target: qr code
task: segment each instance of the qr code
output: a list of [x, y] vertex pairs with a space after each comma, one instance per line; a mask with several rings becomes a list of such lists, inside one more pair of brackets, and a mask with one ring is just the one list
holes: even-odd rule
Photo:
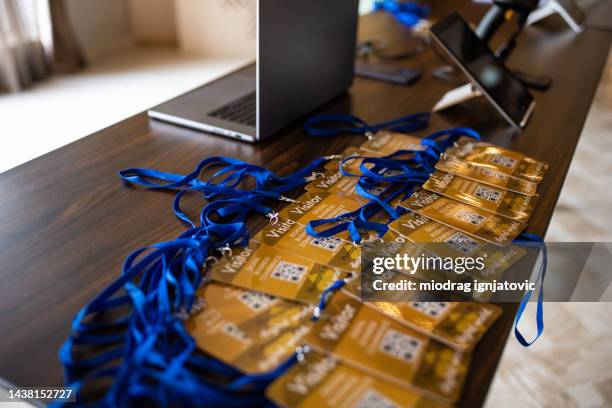
[[239, 298], [246, 306], [255, 311], [264, 309], [271, 305], [278, 299], [274, 296], [254, 291], [243, 291], [239, 296]]
[[502, 192], [488, 187], [487, 186], [479, 185], [476, 189], [473, 195], [478, 198], [480, 198], [494, 203], [498, 202], [502, 195]]
[[436, 318], [444, 314], [445, 311], [449, 308], [449, 304], [446, 302], [411, 302], [410, 305], [413, 309], [417, 310], [422, 313], [430, 316]]
[[419, 340], [409, 335], [400, 332], [393, 329], [388, 329], [379, 345], [380, 351], [406, 362], [412, 362], [416, 357], [420, 344]]
[[360, 399], [351, 408], [397, 408], [397, 406], [390, 400], [384, 396], [377, 392], [371, 389], [367, 389]]
[[468, 254], [474, 251], [480, 247], [480, 243], [465, 234], [457, 232], [451, 236], [444, 241], [446, 243], [453, 248], [466, 254]]
[[281, 280], [288, 282], [295, 283], [299, 283], [302, 279], [307, 271], [307, 267], [302, 265], [283, 261], [280, 261], [272, 273], [272, 277]]
[[334, 252], [338, 250], [341, 246], [343, 241], [339, 238], [335, 237], [314, 237], [310, 242], [311, 245], [315, 246]]
[[507, 180], [509, 176], [501, 172], [488, 167], [486, 167], [481, 170], [484, 175], [496, 178], [500, 180]]
[[466, 209], [464, 209], [458, 212], [457, 212], [455, 216], [460, 220], [471, 224], [475, 226], [479, 226], [481, 224], [488, 218], [480, 214], [475, 213]]
[[499, 154], [497, 154], [492, 156], [491, 162], [497, 165], [498, 165], [511, 169], [516, 165], [517, 161], [517, 160], [507, 156]]
[[239, 328], [233, 323], [227, 322], [223, 327], [222, 331], [231, 337], [239, 341], [245, 343], [250, 341], [249, 337]]

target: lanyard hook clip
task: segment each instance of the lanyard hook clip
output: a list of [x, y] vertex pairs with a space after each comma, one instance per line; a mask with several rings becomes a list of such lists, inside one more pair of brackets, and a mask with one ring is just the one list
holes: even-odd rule
[[281, 194], [278, 198], [278, 200], [287, 202], [292, 203], [296, 203], [300, 201], [293, 199], [292, 199], [282, 195]]
[[317, 178], [325, 176], [324, 175], [324, 174], [320, 172], [316, 172], [314, 171], [308, 176], [304, 177], [304, 180], [308, 182], [315, 181]]
[[270, 224], [275, 225], [278, 221], [279, 214], [276, 212], [271, 212], [266, 214], [266, 217], [270, 219]]
[[231, 247], [230, 247], [229, 243], [226, 243], [225, 246], [220, 249], [222, 256], [226, 257], [231, 258], [233, 254]]

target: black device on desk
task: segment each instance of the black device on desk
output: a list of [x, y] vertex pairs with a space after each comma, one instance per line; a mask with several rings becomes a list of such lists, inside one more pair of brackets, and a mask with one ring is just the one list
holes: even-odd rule
[[[533, 12], [538, 7], [539, 0], [493, 0], [491, 7], [483, 17], [475, 30], [475, 34], [482, 40], [484, 44], [488, 44], [495, 33], [505, 22], [509, 20], [509, 16], [515, 15], [516, 28], [509, 38], [495, 53], [499, 60], [504, 62], [516, 46], [518, 38]], [[520, 71], [514, 69], [513, 74], [528, 87], [537, 90], [544, 91], [548, 89], [552, 83], [552, 78], [530, 74]], [[457, 72], [450, 66], [444, 66], [434, 70], [433, 75], [439, 78], [447, 80], [454, 80]]]
[[514, 126], [519, 127], [525, 126], [535, 106], [535, 100], [523, 82], [514, 76], [481, 39], [474, 32], [458, 13], [452, 13], [431, 28], [432, 37], [448, 54], [455, 63], [471, 80], [471, 84], [465, 85], [466, 89], [473, 87], [490, 101], [508, 122]]
[[357, 60], [355, 64], [355, 74], [362, 77], [377, 80], [388, 82], [400, 85], [408, 85], [415, 82], [420, 78], [421, 74], [419, 70], [411, 68], [392, 66], [361, 61], [362, 60]]

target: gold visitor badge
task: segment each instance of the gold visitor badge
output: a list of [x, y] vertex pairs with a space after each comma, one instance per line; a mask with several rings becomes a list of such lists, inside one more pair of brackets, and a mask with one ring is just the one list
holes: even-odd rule
[[326, 265], [317, 263], [296, 253], [281, 250], [262, 244], [252, 242], [247, 247], [237, 248], [232, 251], [232, 255], [223, 257], [210, 268], [209, 275], [212, 280], [244, 288], [258, 291], [285, 299], [311, 304], [318, 304], [322, 292], [338, 279], [343, 278], [345, 274]]
[[461, 353], [405, 326], [374, 309], [366, 306], [340, 290], [333, 296], [321, 317], [304, 339], [306, 343], [318, 350], [332, 354], [348, 365], [363, 371], [381, 380], [448, 402], [456, 401], [459, 397], [466, 375], [469, 362], [469, 355]]
[[[408, 327], [456, 350], [463, 352], [471, 351], [486, 332], [501, 314], [501, 309], [492, 304], [473, 302], [433, 302], [411, 301], [367, 301], [365, 305], [373, 308]], [[344, 291], [359, 301], [361, 295], [360, 290], [361, 283], [360, 279], [355, 279], [343, 287]]]
[[306, 192], [297, 199], [295, 203], [290, 203], [279, 211], [279, 217], [288, 220], [297, 222], [305, 226], [311, 221], [338, 217], [342, 215], [359, 209], [364, 203], [342, 195], [323, 192]]
[[459, 230], [477, 238], [499, 245], [510, 244], [526, 227], [525, 223], [512, 220], [466, 204], [439, 195], [425, 190], [421, 190], [413, 194], [399, 205], [407, 210], [413, 211], [425, 217]]
[[495, 187], [466, 178], [437, 170], [430, 176], [422, 188], [465, 203], [521, 222], [527, 222], [535, 207], [538, 196], [534, 195], [530, 196], [518, 193], [501, 188]]
[[252, 238], [257, 242], [279, 249], [300, 255], [315, 262], [346, 271], [354, 271], [360, 269], [360, 248], [349, 241], [348, 233], [344, 231], [336, 236], [326, 237], [313, 237], [306, 232], [305, 226], [294, 221], [279, 218], [276, 224], [268, 224]]
[[200, 349], [246, 373], [263, 373], [275, 368], [293, 353], [311, 327], [312, 306], [295, 303], [257, 292], [209, 282], [197, 294], [203, 301], [203, 307], [186, 320], [185, 325]]
[[485, 267], [481, 270], [473, 270], [467, 273], [478, 280], [491, 281], [497, 279], [508, 269], [525, 255], [525, 250], [515, 245], [499, 246], [428, 218], [414, 212], [408, 212], [388, 225], [390, 230], [405, 238], [410, 242], [415, 243], [438, 256], [454, 258], [468, 256], [475, 258], [479, 257], [483, 259]]
[[470, 163], [483, 165], [487, 165], [507, 175], [520, 178], [538, 183], [542, 180], [544, 174], [548, 167], [546, 163], [534, 159], [519, 152], [504, 148], [495, 146], [488, 143], [477, 141], [467, 137], [461, 137], [455, 145], [446, 150], [445, 154], [456, 157]]
[[519, 178], [510, 176], [505, 173], [498, 170], [493, 166], [485, 164], [473, 163], [468, 162], [455, 157], [444, 154], [436, 164], [436, 169], [449, 173], [460, 176], [492, 186], [501, 188], [530, 196], [535, 196], [538, 184], [534, 182]]
[[295, 365], [268, 387], [265, 395], [280, 407], [297, 408], [391, 408], [395, 407], [414, 408], [448, 408], [448, 405], [433, 401], [417, 393], [401, 388], [380, 380], [345, 364], [329, 354], [324, 354], [313, 350], [307, 353], [304, 359]]

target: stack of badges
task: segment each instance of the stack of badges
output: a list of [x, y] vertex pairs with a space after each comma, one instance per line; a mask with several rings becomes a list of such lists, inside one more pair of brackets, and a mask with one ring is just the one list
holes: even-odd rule
[[[447, 407], [458, 400], [468, 371], [472, 350], [501, 314], [501, 309], [493, 304], [478, 302], [361, 302], [360, 273], [361, 248], [353, 243], [346, 230], [330, 237], [313, 237], [306, 232], [309, 221], [334, 218], [359, 210], [369, 201], [355, 192], [358, 179], [343, 174], [361, 175], [359, 157], [383, 157], [401, 151], [418, 151], [424, 148], [416, 137], [392, 132], [379, 132], [358, 148], [350, 147], [343, 152], [344, 162], [332, 161], [305, 187], [307, 191], [280, 211], [277, 218], [258, 232], [247, 247], [235, 248], [212, 265], [207, 283], [198, 293], [204, 305], [187, 319], [186, 325], [201, 350], [249, 374], [268, 372], [293, 354], [298, 346], [312, 350], [268, 387], [266, 397], [282, 407]], [[382, 242], [447, 243], [447, 256], [476, 255], [486, 259], [486, 269], [469, 279], [492, 280], [524, 255], [519, 248], [508, 246], [502, 250], [498, 246], [508, 244], [522, 232], [537, 202], [536, 190], [547, 165], [513, 151], [463, 137], [442, 156], [423, 188], [407, 197], [396, 197], [388, 204], [403, 211], [403, 215], [390, 223]], [[329, 297], [325, 309], [317, 321], [310, 320], [328, 287], [341, 278], [349, 283]], [[384, 182], [367, 192], [382, 197], [397, 186]], [[377, 222], [386, 218], [377, 213]]]

